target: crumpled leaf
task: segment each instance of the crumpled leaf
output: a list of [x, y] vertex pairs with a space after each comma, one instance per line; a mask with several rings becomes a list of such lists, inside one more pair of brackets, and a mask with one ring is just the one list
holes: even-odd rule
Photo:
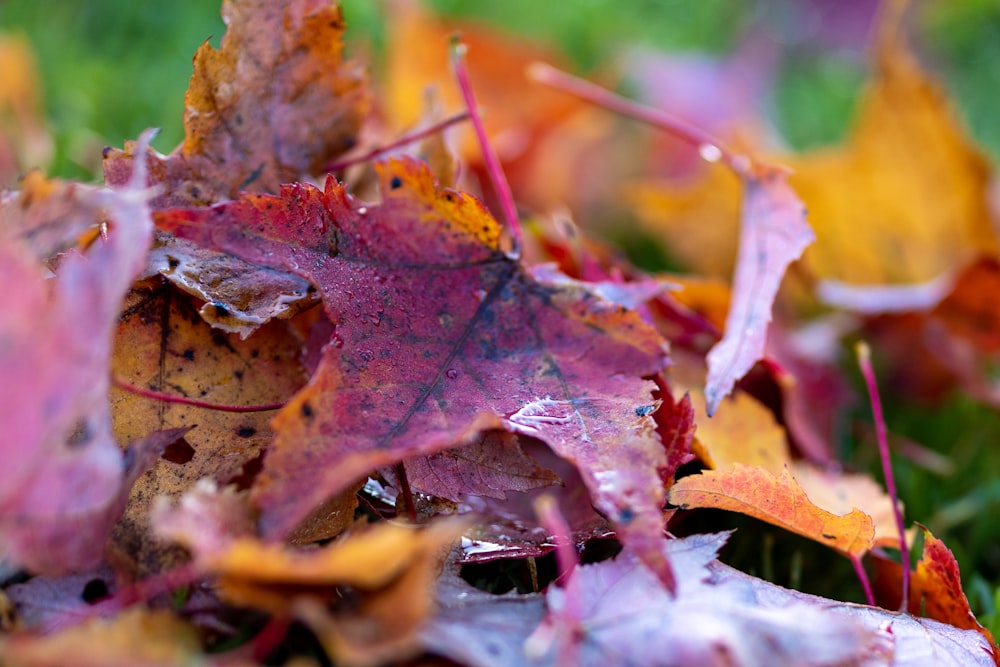
[[[182, 542], [192, 553], [196, 568], [217, 578], [220, 592], [229, 601], [278, 613], [294, 613], [310, 624], [334, 659], [347, 665], [374, 665], [408, 656], [416, 650], [416, 631], [432, 607], [431, 587], [441, 558], [466, 524], [463, 520], [438, 521], [422, 528], [386, 522], [348, 533], [336, 541], [319, 548], [297, 549], [281, 544], [264, 542], [253, 535], [253, 525], [245, 499], [230, 487], [221, 490], [204, 480], [172, 507], [165, 502], [158, 504], [153, 521], [160, 536]], [[317, 601], [341, 601], [332, 613]]]
[[[322, 173], [326, 164], [352, 146], [368, 107], [367, 81], [360, 64], [342, 60], [343, 10], [330, 0], [294, 0], [278, 3], [256, 0], [238, 3], [227, 0], [221, 9], [227, 28], [218, 51], [205, 42], [194, 57], [194, 71], [185, 100], [185, 141], [167, 157], [127, 142], [123, 151], [107, 148], [104, 157], [105, 182], [114, 186], [129, 180], [136, 156], [144, 152], [151, 183], [162, 190], [151, 202], [154, 210], [170, 206], [202, 205], [236, 197], [240, 190], [277, 192], [282, 183], [294, 181], [306, 174]], [[271, 318], [286, 318], [315, 303], [315, 295], [301, 278], [194, 246], [159, 232], [149, 261], [148, 274], [161, 273], [181, 288], [206, 301], [201, 315], [215, 326], [246, 337]]]
[[247, 195], [240, 201], [207, 209], [177, 210], [157, 222], [177, 234], [261, 262], [292, 269], [318, 286], [334, 331], [313, 380], [274, 419], [277, 436], [254, 491], [266, 536], [284, 535], [318, 502], [375, 469], [403, 459], [469, 443], [488, 429], [502, 429], [539, 438], [579, 468], [597, 508], [614, 521], [623, 540], [634, 544], [652, 566], [669, 577], [659, 546], [663, 492], [657, 472], [665, 457], [650, 418], [634, 411], [649, 403], [653, 384], [641, 378], [657, 374], [667, 362], [662, 340], [637, 314], [599, 298], [582, 285], [554, 286], [535, 280], [500, 250], [500, 227], [475, 200], [458, 192], [437, 190], [427, 169], [408, 159], [379, 166], [384, 203], [376, 207], [358, 204], [330, 179], [325, 193], [306, 185], [287, 186], [281, 198]]
[[683, 509], [700, 507], [723, 509], [754, 517], [826, 545], [851, 558], [858, 558], [868, 552], [874, 545], [875, 529], [871, 518], [856, 508], [841, 517], [819, 507], [812, 502], [786, 469], [777, 475], [758, 467], [735, 464], [730, 470], [722, 471], [707, 470], [699, 474], [686, 477], [676, 482], [669, 492], [669, 501]]
[[[328, 162], [352, 146], [369, 103], [365, 76], [359, 64], [342, 60], [343, 17], [341, 8], [329, 0], [290, 0], [279, 3], [257, 0], [237, 2], [225, 0], [221, 12], [227, 28], [218, 51], [206, 42], [194, 56], [194, 70], [185, 99], [185, 139], [179, 150], [165, 158], [150, 153], [152, 182], [166, 185], [166, 190], [154, 203], [154, 208], [184, 203], [199, 204], [233, 198], [242, 190], [277, 192], [280, 185], [306, 174], [320, 173]], [[107, 183], [117, 183], [129, 172], [136, 151], [134, 145], [121, 152], [110, 149], [105, 154], [105, 175]]]
[[708, 372], [705, 389], [708, 416], [712, 416], [722, 399], [764, 354], [768, 325], [771, 320], [773, 303], [787, 267], [802, 255], [803, 250], [817, 238], [806, 221], [804, 205], [787, 183], [784, 170], [757, 163], [743, 175], [744, 199], [740, 230], [740, 238], [730, 307], [723, 337], [707, 354]]
[[[0, 421], [4, 426], [4, 446], [0, 448], [0, 469], [5, 470], [5, 482], [0, 495], [0, 543], [6, 556], [33, 570], [53, 574], [92, 567], [103, 557], [108, 529], [120, 511], [131, 482], [119, 448], [112, 435], [108, 401], [110, 344], [119, 306], [131, 280], [141, 269], [153, 229], [140, 176], [121, 191], [55, 184], [47, 191], [50, 196], [69, 201], [68, 212], [53, 221], [67, 242], [106, 219], [110, 220], [108, 239], [95, 241], [87, 251], [67, 253], [58, 264], [55, 277], [47, 280], [34, 248], [29, 248], [17, 238], [18, 219], [31, 222], [31, 200], [8, 200], [4, 205], [4, 232], [0, 239], [0, 280], [12, 289], [0, 308], [0, 377], [24, 380], [0, 382]], [[149, 441], [136, 464], [148, 463], [148, 453], [161, 443]]]

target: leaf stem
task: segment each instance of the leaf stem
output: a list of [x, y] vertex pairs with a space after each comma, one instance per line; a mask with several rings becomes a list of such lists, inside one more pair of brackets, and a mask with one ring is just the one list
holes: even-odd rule
[[749, 159], [745, 156], [735, 154], [716, 137], [696, 126], [664, 112], [628, 99], [584, 79], [572, 75], [542, 62], [535, 62], [528, 66], [527, 75], [531, 80], [556, 89], [585, 101], [665, 131], [697, 148], [702, 158], [709, 162], [723, 162], [740, 176], [745, 175], [750, 165]]
[[398, 462], [395, 467], [396, 474], [400, 487], [400, 491], [408, 513], [410, 521], [414, 524], [418, 523], [418, 519], [413, 496], [406, 472], [404, 462]]
[[905, 526], [896, 488], [888, 443], [887, 430], [875, 376], [871, 361], [870, 347], [865, 342], [859, 342], [856, 347], [856, 357], [870, 397], [880, 457], [887, 489], [892, 502], [893, 512], [899, 535], [902, 570], [902, 594], [901, 611], [907, 611], [909, 603], [910, 575], [910, 562], [909, 547], [906, 541]]
[[848, 556], [854, 568], [856, 574], [862, 586], [866, 599], [868, 605], [874, 607], [876, 603], [871, 584], [867, 574], [862, 563], [861, 557], [857, 556]]
[[353, 165], [369, 161], [398, 148], [415, 142], [442, 131], [451, 126], [467, 120], [470, 116], [468, 112], [463, 111], [448, 117], [425, 128], [404, 135], [393, 142], [373, 149], [362, 155], [343, 159], [329, 163], [324, 169], [328, 172], [339, 171]]
[[127, 392], [146, 398], [171, 403], [176, 403], [201, 408], [224, 412], [246, 413], [251, 412], [258, 412], [281, 409], [286, 404], [276, 403], [259, 405], [237, 406], [213, 403], [139, 387], [118, 376], [113, 376], [112, 381], [115, 386]]
[[468, 49], [457, 35], [452, 38], [451, 49], [451, 61], [455, 76], [468, 110], [468, 113], [478, 140], [489, 178], [499, 201], [507, 227], [511, 236], [513, 246], [509, 254], [513, 258], [519, 258], [522, 245], [522, 232], [512, 192], [503, 170], [499, 159], [488, 139], [474, 95], [469, 76], [465, 56]]

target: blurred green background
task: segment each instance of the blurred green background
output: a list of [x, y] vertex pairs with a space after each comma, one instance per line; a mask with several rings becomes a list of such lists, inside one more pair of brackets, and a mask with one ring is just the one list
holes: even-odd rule
[[[792, 147], [800, 148], [835, 140], [843, 133], [864, 75], [865, 17], [876, 3], [872, 0], [839, 3], [835, 0], [629, 0], [569, 0], [557, 4], [528, 1], [480, 2], [472, 0], [428, 0], [429, 5], [446, 16], [482, 22], [561, 49], [582, 73], [615, 59], [625, 46], [646, 45], [666, 52], [697, 51], [723, 55], [734, 50], [741, 36], [757, 30], [781, 46], [776, 86], [766, 103], [776, 127]], [[162, 128], [155, 147], [166, 152], [180, 141], [182, 104], [195, 49], [208, 38], [216, 45], [224, 29], [217, 2], [209, 0], [176, 0], [170, 3], [118, 0], [0, 0], [0, 30], [24, 33], [34, 45], [41, 70], [45, 109], [56, 140], [56, 153], [48, 171], [57, 175], [92, 178], [93, 152], [106, 144], [118, 146], [150, 125]], [[996, 121], [995, 91], [1000, 89], [1000, 3], [995, 0], [938, 1], [919, 4], [915, 17], [918, 46], [953, 94], [974, 135], [994, 157], [1000, 156], [1000, 122]], [[377, 57], [384, 40], [384, 3], [376, 0], [344, 0], [349, 39]], [[831, 16], [842, 16], [839, 24], [816, 26]]]
[[[558, 48], [582, 74], [616, 60], [625, 48], [641, 44], [667, 52], [732, 53], [746, 34], [762, 34], [776, 44], [779, 55], [774, 84], [762, 103], [779, 135], [795, 149], [836, 141], [843, 134], [866, 73], [865, 48], [872, 2], [825, 0], [566, 0], [558, 4], [527, 1], [427, 0], [432, 7], [447, 16], [478, 21]], [[46, 118], [54, 137], [55, 150], [48, 173], [91, 181], [103, 145], [120, 146], [149, 125], [163, 128], [154, 145], [167, 153], [182, 139], [181, 114], [193, 53], [207, 38], [217, 45], [223, 29], [217, 1], [146, 2], [135, 0], [0, 0], [0, 30], [19, 32], [31, 39], [40, 68]], [[1000, 576], [1000, 522], [986, 518], [1000, 507], [1000, 415], [964, 399], [955, 399], [934, 410], [894, 404], [889, 396], [890, 428], [950, 457], [956, 472], [943, 478], [900, 459], [897, 472], [909, 519], [927, 522], [958, 555], [973, 605], [997, 631], [1000, 627], [995, 597]], [[996, 162], [1000, 155], [1000, 122], [996, 97], [1000, 84], [1000, 2], [994, 0], [920, 2], [913, 14], [915, 45], [953, 97], [972, 134]], [[765, 534], [761, 542], [742, 542], [744, 552], [760, 543], [759, 552], [732, 554], [748, 569], [787, 585], [800, 583], [817, 592], [833, 595], [858, 588], [845, 562], [777, 530], [730, 516], [720, 528], [736, 525]], [[385, 36], [385, 4], [374, 0], [344, 0], [349, 42], [355, 51], [373, 55], [376, 73]], [[879, 470], [872, 445], [844, 442], [844, 453], [851, 464]], [[844, 21], [826, 21], [821, 13], [833, 11]], [[810, 575], [824, 577], [828, 580], [809, 585]], [[868, 421], [865, 407], [856, 416]]]

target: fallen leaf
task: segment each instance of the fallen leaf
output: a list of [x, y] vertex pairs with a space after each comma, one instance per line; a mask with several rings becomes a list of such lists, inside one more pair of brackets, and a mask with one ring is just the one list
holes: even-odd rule
[[1000, 652], [997, 648], [992, 633], [976, 620], [962, 587], [958, 563], [950, 549], [927, 529], [923, 528], [924, 543], [922, 557], [917, 563], [912, 576], [909, 606], [910, 613], [923, 616], [949, 624], [957, 628], [978, 631], [991, 645], [994, 659], [1000, 661]]
[[982, 254], [996, 254], [997, 246], [986, 195], [991, 173], [986, 160], [965, 135], [937, 84], [924, 74], [905, 44], [901, 19], [905, 2], [889, 3], [883, 13], [875, 46], [873, 79], [860, 104], [857, 119], [846, 145], [813, 153], [789, 162], [795, 171], [789, 181], [808, 205], [818, 243], [806, 253], [804, 264], [815, 276], [856, 285], [889, 285], [928, 282]]
[[771, 321], [773, 304], [787, 267], [801, 256], [804, 249], [816, 239], [805, 218], [805, 207], [786, 181], [787, 173], [780, 169], [759, 163], [750, 167], [743, 176], [744, 190], [743, 211], [740, 226], [740, 238], [730, 305], [723, 337], [707, 354], [708, 372], [705, 389], [707, 414], [711, 416], [724, 396], [730, 393], [736, 381], [743, 377], [764, 355], [768, 325]]
[[23, 34], [0, 33], [0, 190], [15, 186], [18, 178], [27, 169], [44, 168], [53, 155], [53, 142], [45, 123], [40, 86], [39, 69], [30, 44]]
[[[219, 590], [227, 601], [279, 613], [294, 613], [311, 626], [334, 660], [349, 665], [374, 665], [408, 656], [416, 650], [416, 631], [433, 606], [431, 589], [441, 558], [465, 526], [465, 520], [443, 520], [421, 528], [385, 522], [353, 530], [332, 543], [317, 548], [299, 549], [276, 543], [265, 543], [254, 536], [247, 502], [231, 488], [221, 490], [204, 480], [172, 507], [166, 502], [159, 502], [152, 521], [161, 537], [182, 542], [192, 553], [195, 565], [202, 573], [217, 578]], [[330, 612], [317, 600], [339, 601]]]
[[[153, 228], [140, 182], [141, 175], [123, 190], [57, 185], [44, 190], [69, 210], [55, 220], [50, 245], [71, 246], [70, 240], [105, 220], [109, 221], [108, 239], [95, 241], [85, 252], [73, 251], [60, 259], [54, 278], [48, 280], [36, 252], [17, 237], [18, 221], [32, 222], [31, 199], [13, 198], [3, 203], [4, 232], [0, 239], [0, 282], [12, 288], [0, 307], [0, 377], [24, 379], [0, 385], [0, 423], [4, 424], [4, 445], [0, 450], [0, 465], [7, 475], [0, 497], [0, 542], [5, 556], [34, 571], [53, 574], [94, 567], [103, 556], [108, 532], [132, 483], [121, 452], [112, 435], [108, 402], [109, 380], [107, 372], [112, 334], [120, 304], [132, 279], [141, 268]], [[159, 444], [152, 441], [140, 449], [147, 453]], [[135, 463], [149, 462], [145, 454]], [[61, 233], [65, 243], [55, 243]]]
[[105, 564], [96, 569], [58, 577], [36, 576], [25, 582], [10, 585], [5, 590], [6, 595], [15, 607], [19, 629], [34, 631], [50, 631], [54, 629], [76, 625], [85, 619], [91, 604], [116, 590], [116, 578], [114, 572]]
[[555, 286], [535, 280], [500, 250], [500, 227], [472, 197], [451, 191], [438, 191], [426, 168], [409, 159], [380, 165], [383, 204], [376, 206], [360, 205], [329, 179], [325, 193], [306, 185], [286, 187], [281, 198], [246, 194], [241, 201], [205, 209], [177, 210], [157, 222], [177, 234], [252, 260], [294, 270], [320, 288], [334, 331], [315, 376], [274, 420], [277, 436], [254, 490], [266, 536], [284, 535], [315, 505], [376, 468], [474, 441], [486, 430], [499, 428], [539, 438], [579, 468], [598, 509], [614, 521], [623, 540], [634, 543], [655, 568], [668, 572], [660, 554], [647, 551], [662, 531], [663, 490], [656, 472], [665, 458], [650, 418], [636, 415], [635, 408], [649, 404], [653, 384], [642, 379], [661, 371], [666, 360], [662, 339], [635, 313], [599, 298], [583, 285]]
[[560, 480], [552, 471], [538, 465], [523, 451], [515, 434], [501, 431], [486, 432], [479, 441], [463, 447], [449, 449], [421, 457], [407, 460], [404, 465], [409, 482], [415, 488], [433, 491], [434, 496], [455, 501], [461, 500], [463, 496], [471, 495], [493, 497], [505, 500], [508, 491], [525, 491], [551, 485]]
[[[279, 404], [290, 398], [307, 380], [297, 357], [299, 341], [283, 321], [265, 325], [247, 341], [213, 329], [202, 321], [191, 298], [156, 279], [135, 285], [125, 300], [115, 335], [111, 372], [134, 386], [214, 404], [237, 406]], [[177, 497], [205, 476], [222, 483], [235, 482], [249, 466], [260, 464], [259, 457], [274, 435], [269, 422], [276, 412], [229, 413], [142, 397], [115, 387], [110, 394], [113, 431], [118, 440], [128, 441], [151, 431], [180, 427], [193, 427], [175, 449], [170, 451], [135, 485], [124, 517], [115, 530], [115, 542], [120, 557], [139, 573], [155, 573], [177, 563], [184, 555], [150, 538], [148, 513], [156, 496]]]
[[735, 464], [730, 471], [714, 471], [710, 470], [678, 480], [670, 490], [669, 501], [683, 509], [703, 507], [729, 510], [748, 515], [826, 545], [851, 558], [860, 558], [874, 546], [875, 532], [871, 517], [854, 508], [842, 517], [827, 511], [812, 503], [787, 469], [776, 475], [759, 468]]
[[692, 452], [709, 468], [722, 471], [731, 470], [736, 463], [758, 467], [774, 475], [780, 475], [791, 462], [785, 431], [777, 422], [772, 412], [749, 394], [738, 392], [725, 399], [719, 404], [717, 412], [709, 419], [706, 415], [705, 396], [697, 390], [690, 390], [690, 394], [697, 426]]
[[[539, 595], [492, 596], [472, 588], [446, 570], [438, 586], [438, 613], [422, 633], [427, 650], [471, 666], [648, 664], [681, 667], [708, 665], [801, 665], [888, 664], [906, 666], [929, 664], [962, 665], [992, 665], [988, 644], [978, 633], [861, 605], [847, 604], [787, 590], [730, 568], [713, 558], [728, 534], [700, 535], [667, 542], [680, 585], [676, 596], [669, 595], [627, 547], [615, 560], [573, 568], [562, 588], [550, 587], [543, 600]], [[571, 583], [581, 595], [574, 601], [568, 593]], [[525, 642], [525, 634], [534, 631], [534, 636]]]
[[149, 610], [137, 606], [122, 612], [110, 619], [92, 618], [88, 622], [62, 632], [46, 636], [19, 634], [0, 637], [0, 653], [6, 664], [22, 667], [53, 667], [70, 664], [81, 667], [174, 667], [178, 665], [197, 665], [208, 664], [201, 655], [201, 648], [196, 629], [167, 610]]
[[[194, 70], [185, 99], [184, 117], [185, 139], [179, 150], [166, 157], [149, 152], [151, 183], [164, 185], [166, 189], [152, 204], [157, 209], [167, 205], [200, 204], [236, 197], [240, 190], [277, 192], [280, 185], [306, 174], [320, 174], [327, 163], [352, 146], [368, 106], [367, 80], [359, 64], [342, 59], [343, 9], [328, 0], [292, 0], [278, 4], [260, 0], [240, 2], [224, 1], [221, 14], [227, 27], [218, 50], [205, 42], [194, 56]], [[105, 180], [113, 185], [128, 177], [136, 151], [132, 144], [124, 152], [108, 149], [105, 156]]]
[[966, 268], [958, 277], [950, 291], [930, 312], [930, 319], [943, 323], [950, 335], [969, 341], [980, 352], [987, 355], [1000, 353], [1000, 314], [996, 309], [995, 296], [1000, 290], [1000, 263], [994, 258], [984, 258]]

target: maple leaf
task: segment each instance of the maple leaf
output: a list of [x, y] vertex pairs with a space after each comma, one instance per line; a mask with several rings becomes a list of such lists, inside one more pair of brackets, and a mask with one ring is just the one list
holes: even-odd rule
[[708, 416], [712, 416], [722, 399], [764, 354], [768, 325], [771, 319], [773, 303], [783, 276], [789, 264], [799, 258], [806, 247], [816, 239], [805, 218], [805, 207], [787, 183], [785, 171], [777, 168], [759, 164], [752, 166], [744, 175], [744, 207], [740, 227], [740, 237], [730, 309], [727, 316], [724, 336], [708, 353], [708, 373], [705, 390]]
[[[136, 283], [125, 299], [114, 336], [111, 369], [116, 378], [139, 388], [215, 404], [238, 406], [283, 403], [306, 382], [306, 375], [298, 359], [299, 340], [285, 321], [265, 324], [248, 341], [213, 329], [200, 318], [192, 299], [161, 280]], [[119, 441], [128, 441], [154, 430], [187, 427], [195, 427], [135, 485], [124, 515], [113, 532], [120, 563], [129, 562], [136, 573], [160, 572], [186, 557], [181, 551], [151, 538], [147, 515], [156, 497], [163, 495], [176, 498], [205, 476], [222, 483], [236, 483], [245, 473], [259, 467], [261, 454], [274, 435], [269, 424], [275, 411], [243, 413], [223, 412], [148, 398], [114, 387], [110, 394], [113, 433]]]
[[[127, 142], [124, 150], [106, 149], [103, 164], [106, 184], [121, 185], [131, 177], [136, 155], [145, 154], [150, 183], [161, 187], [151, 204], [154, 209], [182, 205], [200, 205], [232, 198], [241, 190], [277, 192], [281, 183], [323, 171], [326, 164], [352, 146], [368, 107], [366, 79], [360, 64], [342, 60], [344, 22], [340, 6], [325, 0], [224, 2], [222, 12], [227, 28], [218, 51], [205, 42], [195, 55], [193, 75], [185, 99], [185, 141], [167, 157]], [[245, 337], [274, 317], [287, 318], [315, 303], [314, 294], [301, 278], [193, 246], [159, 232], [149, 260], [148, 276], [159, 272], [182, 289], [206, 301], [201, 313], [207, 322]]]
[[[32, 216], [32, 201], [38, 189], [8, 199], [0, 210], [0, 281], [15, 287], [0, 309], [0, 377], [24, 379], [0, 385], [0, 422], [5, 426], [4, 446], [0, 448], [0, 462], [7, 475], [0, 497], [0, 537], [5, 555], [36, 571], [55, 573], [91, 567], [102, 558], [108, 532], [121, 509], [133, 480], [178, 433], [155, 434], [136, 446], [134, 466], [124, 465], [122, 454], [112, 435], [108, 402], [110, 342], [120, 303], [132, 279], [141, 268], [152, 230], [141, 170], [131, 184], [118, 191], [82, 186], [53, 184], [43, 189], [63, 214], [42, 225], [47, 216]], [[106, 219], [110, 221], [108, 239], [95, 241], [85, 252], [68, 252], [59, 260], [54, 279], [46, 279], [40, 256], [58, 247], [71, 247], [74, 240]], [[33, 229], [42, 229], [46, 242], [38, 244], [23, 241]], [[39, 205], [48, 213], [53, 209], [47, 197]]]
[[657, 471], [665, 459], [650, 417], [638, 416], [634, 409], [649, 403], [653, 384], [641, 378], [656, 375], [666, 363], [663, 340], [635, 313], [600, 299], [582, 285], [556, 286], [536, 280], [500, 249], [500, 227], [474, 198], [450, 190], [438, 191], [428, 171], [416, 161], [402, 159], [378, 166], [384, 202], [378, 206], [360, 205], [330, 178], [324, 193], [308, 185], [287, 186], [280, 197], [245, 195], [241, 201], [203, 209], [158, 212], [156, 224], [178, 235], [237, 254], [245, 259], [293, 270], [317, 285], [335, 329], [311, 382], [273, 420], [277, 435], [253, 492], [267, 536], [284, 535], [318, 502], [379, 467], [475, 441], [488, 429], [502, 429], [539, 438], [578, 467], [598, 509], [615, 522], [624, 541], [634, 544], [655, 569], [669, 577], [659, 546], [663, 492]]
[[859, 558], [870, 550], [874, 544], [875, 531], [871, 518], [859, 510], [855, 509], [840, 517], [813, 504], [787, 470], [777, 476], [758, 467], [735, 464], [730, 471], [707, 471], [681, 479], [670, 489], [669, 498], [671, 503], [685, 509], [693, 507], [708, 507], [739, 512], [781, 527], [830, 547], [851, 558]]
[[[488, 595], [465, 584], [457, 575], [446, 570], [438, 585], [438, 612], [421, 634], [427, 649], [463, 664], [476, 666], [641, 664], [680, 667], [707, 665], [801, 665], [888, 664], [913, 667], [924, 664], [992, 664], [987, 641], [975, 632], [862, 605], [846, 604], [788, 590], [733, 569], [713, 559], [729, 534], [701, 535], [670, 541], [667, 547], [679, 581], [676, 597], [668, 594], [628, 547], [613, 560], [574, 568], [559, 588], [553, 586], [543, 595]], [[567, 592], [572, 588], [579, 592], [576, 600]]]
[[[352, 146], [368, 105], [366, 81], [360, 65], [342, 60], [344, 22], [341, 8], [329, 0], [300, 0], [236, 2], [225, 0], [221, 13], [227, 28], [218, 51], [206, 42], [194, 56], [194, 70], [185, 99], [185, 139], [179, 150], [164, 158], [150, 152], [152, 182], [166, 185], [166, 191], [152, 203], [154, 208], [185, 203], [199, 204], [235, 197], [240, 190], [276, 192], [281, 183], [322, 171], [326, 163]], [[133, 143], [124, 152], [108, 149], [105, 156], [105, 181], [112, 185], [128, 178], [136, 151]]]

